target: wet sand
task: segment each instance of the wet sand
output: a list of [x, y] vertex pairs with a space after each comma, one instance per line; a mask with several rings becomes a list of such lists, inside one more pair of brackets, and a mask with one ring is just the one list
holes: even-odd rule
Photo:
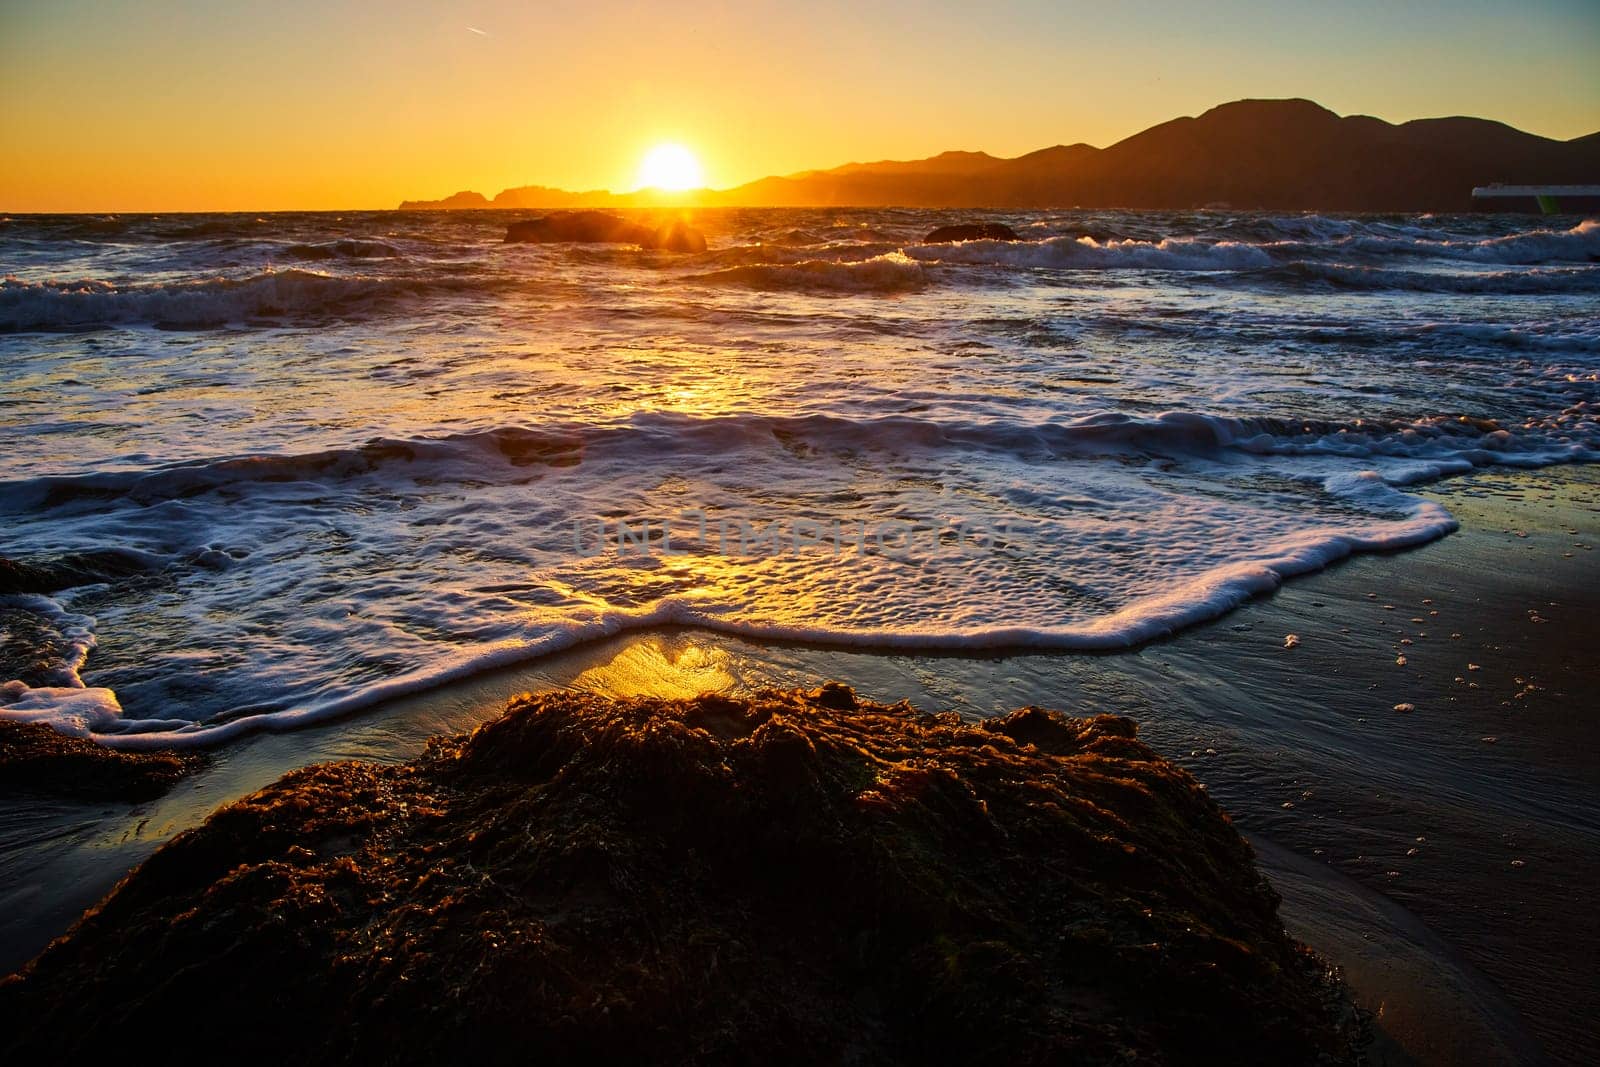
[[1290, 931], [1344, 967], [1360, 1001], [1376, 1012], [1389, 1062], [1537, 1062], [1591, 1062], [1600, 1057], [1600, 991], [1591, 977], [1600, 924], [1589, 898], [1600, 877], [1600, 757], [1593, 694], [1600, 679], [1593, 643], [1600, 634], [1600, 467], [1571, 467], [1556, 471], [1475, 473], [1424, 491], [1446, 503], [1463, 527], [1445, 540], [1410, 552], [1362, 557], [1300, 580], [1209, 625], [1133, 652], [1113, 655], [918, 656], [761, 644], [686, 629], [632, 634], [315, 729], [254, 738], [216, 752], [213, 764], [165, 798], [138, 806], [41, 801], [0, 810], [0, 967], [17, 967], [162, 842], [218, 806], [307, 763], [347, 757], [396, 761], [414, 756], [428, 736], [455, 731], [497, 714], [512, 692], [565, 687], [613, 695], [748, 691], [838, 678], [870, 697], [983, 717], [1028, 703], [1133, 716], [1151, 746], [1191, 768], [1257, 846], [1261, 863], [1283, 896]]

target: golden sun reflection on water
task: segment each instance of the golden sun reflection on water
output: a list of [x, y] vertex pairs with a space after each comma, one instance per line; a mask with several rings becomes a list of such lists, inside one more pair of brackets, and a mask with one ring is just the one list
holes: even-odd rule
[[624, 420], [644, 410], [707, 418], [768, 409], [767, 401], [786, 376], [771, 374], [750, 374], [738, 368], [732, 354], [665, 346], [657, 348], [633, 347], [609, 351], [607, 368], [592, 376], [590, 392], [595, 398], [600, 416]]
[[674, 641], [670, 644], [653, 635], [624, 646], [611, 661], [587, 669], [570, 682], [573, 688], [612, 697], [648, 696], [670, 698], [688, 698], [710, 691], [726, 692], [736, 687], [738, 679], [732, 671], [733, 657], [724, 649], [693, 642]]

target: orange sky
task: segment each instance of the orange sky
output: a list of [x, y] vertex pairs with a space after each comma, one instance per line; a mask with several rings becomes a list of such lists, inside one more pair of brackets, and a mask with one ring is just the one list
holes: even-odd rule
[[1600, 129], [1600, 8], [1591, 3], [1306, 4], [1219, 0], [1211, 4], [934, 3], [602, 2], [365, 3], [105, 2], [0, 3], [0, 210], [251, 210], [393, 206], [401, 199], [536, 183], [574, 189], [633, 187], [640, 156], [661, 140], [694, 148], [713, 186], [860, 159], [917, 158], [955, 147], [1011, 156], [1056, 142], [1109, 143], [1151, 124], [1244, 96], [1308, 96], [1342, 113], [1371, 113], [1395, 121], [1427, 115], [1479, 114], [1562, 139]]

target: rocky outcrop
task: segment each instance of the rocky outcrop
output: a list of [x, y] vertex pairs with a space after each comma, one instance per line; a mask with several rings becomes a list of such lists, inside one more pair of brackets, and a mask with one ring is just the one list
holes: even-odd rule
[[606, 212], [590, 211], [561, 212], [540, 218], [509, 224], [505, 238], [506, 242], [559, 243], [612, 243], [635, 244], [642, 248], [695, 253], [706, 251], [706, 242], [703, 235], [678, 218], [657, 226], [647, 226]]
[[137, 801], [155, 798], [168, 791], [180, 778], [197, 768], [203, 759], [199, 755], [162, 752], [120, 752], [87, 739], [62, 735], [48, 725], [0, 719], [0, 797], [25, 792], [72, 799]]
[[1014, 241], [1020, 239], [1017, 233], [1006, 225], [997, 223], [983, 223], [979, 224], [962, 224], [939, 227], [928, 234], [924, 239], [925, 244], [960, 242], [974, 240], [995, 240]]
[[412, 200], [402, 201], [398, 209], [402, 211], [431, 210], [464, 210], [485, 209], [492, 206], [489, 200], [480, 193], [470, 191], [461, 191], [440, 200]]
[[844, 686], [764, 694], [753, 699], [613, 700], [569, 692], [522, 698], [472, 735], [437, 741], [407, 766], [344, 763], [306, 768], [219, 812], [154, 855], [69, 934], [0, 988], [0, 1053], [8, 1063], [155, 1055], [181, 1063], [225, 1048], [248, 1061], [387, 1062], [1309, 1063], [1347, 1059], [1356, 1029], [1336, 981], [1281, 930], [1275, 894], [1254, 868], [1251, 851], [1193, 778], [1137, 741], [1131, 721], [1025, 709], [984, 723], [860, 701]]

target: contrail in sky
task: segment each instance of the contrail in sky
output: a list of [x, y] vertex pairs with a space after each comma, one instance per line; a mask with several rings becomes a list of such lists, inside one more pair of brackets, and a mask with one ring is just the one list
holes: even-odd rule
[[469, 32], [482, 36], [489, 36], [487, 31], [474, 27], [468, 26], [467, 28]]

